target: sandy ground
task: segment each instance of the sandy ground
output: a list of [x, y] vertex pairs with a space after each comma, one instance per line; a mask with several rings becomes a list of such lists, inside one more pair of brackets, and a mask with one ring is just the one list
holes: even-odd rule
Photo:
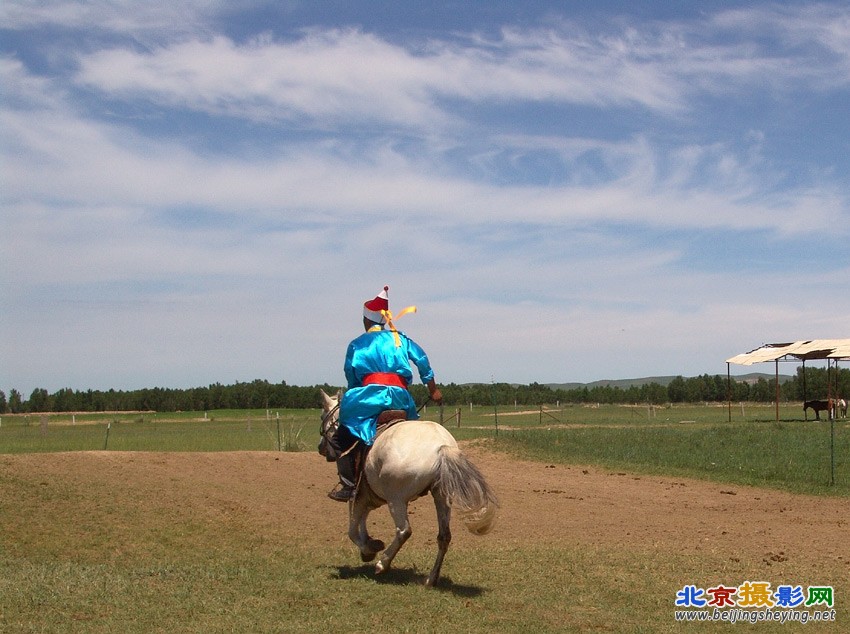
[[[32, 540], [50, 544], [50, 534], [73, 532], [88, 536], [90, 549], [102, 551], [105, 538], [117, 554], [131, 550], [147, 522], [153, 531], [165, 517], [190, 524], [199, 522], [263, 535], [264, 540], [296, 540], [302, 543], [351, 547], [346, 538], [347, 506], [324, 497], [335, 481], [335, 468], [316, 454], [260, 452], [200, 453], [77, 452], [54, 454], [0, 455], [0, 529], [16, 540], [5, 545], [14, 550]], [[609, 472], [595, 467], [560, 466], [510, 459], [487, 449], [486, 444], [465, 444], [464, 450], [484, 473], [498, 495], [501, 507], [496, 526], [488, 537], [474, 537], [455, 526], [455, 545], [482, 538], [517, 544], [537, 540], [651, 551], [688, 552], [771, 567], [771, 577], [804, 564], [806, 570], [828, 569], [850, 580], [850, 548], [846, 542], [850, 525], [850, 501], [682, 479]], [[413, 541], [434, 542], [436, 527], [431, 499], [426, 497], [412, 504]], [[389, 541], [392, 529], [386, 509], [380, 509], [370, 519], [372, 535]], [[11, 509], [2, 500], [24, 499]]]

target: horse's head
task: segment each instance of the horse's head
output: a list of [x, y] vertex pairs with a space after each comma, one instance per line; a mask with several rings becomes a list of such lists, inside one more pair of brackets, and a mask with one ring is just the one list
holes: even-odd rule
[[320, 433], [322, 439], [329, 439], [336, 431], [339, 425], [339, 404], [341, 396], [341, 390], [335, 396], [330, 396], [320, 388], [322, 403], [322, 411]]

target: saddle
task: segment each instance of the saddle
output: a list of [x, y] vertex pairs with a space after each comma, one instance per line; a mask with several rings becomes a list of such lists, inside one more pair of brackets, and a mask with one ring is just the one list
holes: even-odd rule
[[[376, 418], [376, 439], [384, 432], [391, 427], [396, 424], [407, 420], [407, 413], [403, 410], [385, 410]], [[355, 482], [359, 488], [362, 473], [366, 458], [371, 446], [359, 442], [354, 449], [354, 468]]]
[[384, 410], [376, 419], [377, 432], [376, 436], [384, 431], [393, 424], [407, 420], [407, 413], [403, 410]]
[[[359, 476], [359, 467], [368, 452], [369, 446], [356, 442], [347, 449], [343, 450], [338, 449], [330, 439], [336, 429], [334, 426], [333, 430], [328, 430], [322, 434], [318, 447], [318, 453], [325, 457], [328, 462], [335, 462], [340, 458], [350, 453], [355, 453], [355, 470]], [[403, 410], [384, 410], [376, 419], [376, 438], [387, 429], [397, 423], [407, 420], [407, 413]]]

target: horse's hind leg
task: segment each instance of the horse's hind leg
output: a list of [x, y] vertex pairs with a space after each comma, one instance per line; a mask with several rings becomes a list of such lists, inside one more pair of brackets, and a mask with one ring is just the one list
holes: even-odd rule
[[406, 501], [400, 502], [394, 502], [390, 501], [388, 504], [390, 513], [394, 521], [396, 528], [395, 537], [393, 541], [380, 558], [375, 568], [376, 574], [380, 574], [389, 568], [395, 556], [403, 545], [408, 539], [412, 533], [408, 518], [408, 507]]
[[438, 553], [434, 564], [426, 581], [426, 585], [435, 587], [440, 577], [442, 563], [451, 541], [450, 521], [451, 515], [451, 508], [444, 496], [442, 494], [432, 491], [436, 508], [438, 521], [438, 534], [437, 538], [438, 548]]

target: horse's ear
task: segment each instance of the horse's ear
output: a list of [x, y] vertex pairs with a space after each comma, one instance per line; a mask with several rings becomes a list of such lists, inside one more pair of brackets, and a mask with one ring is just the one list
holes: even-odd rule
[[332, 400], [330, 396], [321, 388], [320, 387], [320, 392], [323, 405], [325, 408], [329, 408], [331, 406]]
[[340, 388], [337, 392], [336, 397], [337, 402], [340, 402], [342, 398], [343, 392], [344, 391]]

